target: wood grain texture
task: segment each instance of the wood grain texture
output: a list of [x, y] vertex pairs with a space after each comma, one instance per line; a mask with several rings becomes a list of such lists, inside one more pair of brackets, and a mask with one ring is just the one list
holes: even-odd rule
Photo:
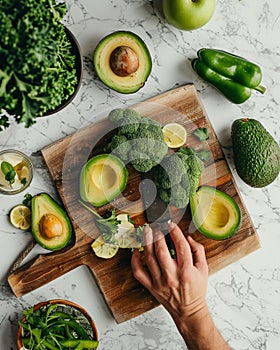
[[[10, 275], [8, 279], [15, 296], [21, 296], [83, 264], [89, 267], [117, 323], [128, 320], [149, 310], [158, 305], [154, 298], [133, 278], [130, 266], [131, 252], [127, 249], [120, 249], [114, 258], [106, 260], [96, 257], [92, 251], [90, 245], [99, 233], [94, 223], [92, 215], [79, 202], [79, 174], [84, 163], [94, 154], [103, 153], [103, 147], [109, 140], [113, 132], [111, 123], [106, 118], [101, 121], [91, 125], [44, 148], [42, 153], [54, 182], [64, 205], [71, 219], [75, 234], [74, 242], [68, 247], [61, 251], [39, 256]], [[185, 233], [192, 234], [194, 238], [204, 245], [211, 274], [240, 259], [260, 247], [260, 243], [255, 229], [241, 198], [214, 131], [199, 98], [195, 86], [191, 84], [177, 88], [138, 104], [132, 107], [140, 112], [142, 116], [149, 116], [159, 121], [162, 125], [172, 121], [181, 123], [187, 129], [188, 135], [187, 145], [199, 150], [203, 148], [210, 150], [212, 157], [206, 164], [206, 169], [200, 184], [207, 184], [215, 187], [227, 193], [234, 198], [240, 207], [242, 214], [242, 225], [237, 234], [227, 240], [217, 241], [206, 238], [192, 227], [189, 209], [184, 212], [172, 208], [173, 220], [178, 222]], [[129, 173], [129, 182], [123, 193], [111, 203], [99, 208], [98, 212], [103, 215], [109, 210], [116, 207], [117, 211], [129, 212], [137, 225], [143, 224], [145, 220], [139, 187], [141, 176], [128, 165]], [[208, 127], [210, 139], [206, 142], [200, 142], [191, 133], [198, 127]]]

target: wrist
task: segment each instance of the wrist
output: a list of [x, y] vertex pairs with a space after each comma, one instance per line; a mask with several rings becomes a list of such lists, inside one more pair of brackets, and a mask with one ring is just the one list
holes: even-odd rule
[[208, 322], [212, 320], [212, 318], [210, 314], [206, 303], [204, 303], [198, 308], [194, 311], [182, 312], [181, 315], [176, 315], [173, 319], [177, 327], [181, 334], [189, 333], [193, 333], [197, 329], [201, 327], [202, 323]]

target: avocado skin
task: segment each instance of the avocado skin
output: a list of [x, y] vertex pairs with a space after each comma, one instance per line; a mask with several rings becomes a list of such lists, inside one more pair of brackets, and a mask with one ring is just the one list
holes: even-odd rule
[[[42, 192], [32, 197], [31, 204], [32, 220], [31, 231], [34, 238], [39, 245], [44, 248], [48, 250], [55, 251], [64, 248], [69, 242], [72, 237], [72, 226], [69, 218], [66, 212], [49, 194]], [[53, 213], [60, 219], [63, 226], [63, 231], [62, 235], [57, 238], [53, 240], [49, 240], [44, 237], [40, 231], [40, 222], [42, 215], [48, 213]]]
[[265, 187], [274, 181], [278, 176], [280, 169], [280, 149], [278, 144], [272, 136], [264, 127], [260, 122], [254, 119], [246, 118], [242, 118], [234, 121], [232, 125], [231, 134], [233, 149], [233, 157], [237, 172], [241, 179], [250, 186], [256, 188]]
[[[145, 84], [152, 70], [152, 59], [148, 47], [138, 35], [130, 31], [119, 30], [109, 34], [100, 40], [95, 49], [93, 55], [93, 63], [95, 71], [99, 79], [107, 86], [114, 91], [124, 94], [129, 94], [134, 93], [141, 89]], [[141, 52], [141, 56], [138, 56], [140, 68], [134, 73], [127, 77], [117, 77], [109, 66], [106, 69], [107, 60], [102, 59], [103, 55], [103, 51], [108, 52], [108, 56], [110, 56], [114, 49], [119, 46], [127, 46], [133, 50], [136, 46]]]

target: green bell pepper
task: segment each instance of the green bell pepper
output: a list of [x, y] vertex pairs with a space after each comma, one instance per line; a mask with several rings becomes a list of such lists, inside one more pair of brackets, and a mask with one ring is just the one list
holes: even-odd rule
[[266, 90], [264, 86], [261, 85], [262, 73], [259, 66], [239, 56], [220, 50], [214, 49], [202, 48], [197, 53], [198, 57], [192, 60], [192, 66], [199, 76], [214, 86], [232, 102], [238, 104], [245, 102], [251, 95], [252, 90], [256, 90], [263, 94]]

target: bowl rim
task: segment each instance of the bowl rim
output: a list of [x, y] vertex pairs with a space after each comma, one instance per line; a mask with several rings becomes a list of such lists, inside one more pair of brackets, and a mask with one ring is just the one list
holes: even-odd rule
[[23, 186], [19, 188], [14, 190], [6, 191], [0, 188], [0, 194], [7, 195], [13, 195], [18, 194], [24, 191], [31, 183], [33, 179], [34, 175], [34, 167], [30, 157], [28, 155], [21, 151], [16, 149], [4, 149], [0, 151], [0, 156], [4, 154], [11, 153], [16, 154], [22, 157], [24, 161], [26, 161], [27, 164], [29, 168], [30, 174], [30, 175], [27, 182]]
[[73, 53], [75, 56], [75, 65], [78, 81], [74, 91], [72, 95], [67, 98], [69, 99], [64, 100], [61, 105], [56, 107], [55, 109], [48, 111], [38, 118], [42, 118], [50, 116], [60, 111], [70, 104], [76, 96], [80, 88], [82, 82], [83, 74], [83, 68], [84, 66], [83, 61], [80, 44], [73, 33], [67, 26], [63, 25], [63, 26], [72, 46]]
[[[89, 322], [93, 332], [93, 336], [95, 340], [98, 340], [98, 333], [96, 325], [93, 319], [85, 308], [78, 304], [69, 300], [63, 299], [49, 299], [51, 300], [42, 301], [38, 303], [33, 306], [34, 310], [36, 310], [49, 304], [51, 305], [54, 304], [59, 304], [71, 306], [79, 311], [86, 317]], [[17, 342], [17, 346], [18, 350], [24, 350], [21, 339], [22, 333], [22, 328], [19, 324], [17, 331], [16, 340]], [[23, 323], [25, 320], [25, 316], [23, 316], [21, 320]]]

